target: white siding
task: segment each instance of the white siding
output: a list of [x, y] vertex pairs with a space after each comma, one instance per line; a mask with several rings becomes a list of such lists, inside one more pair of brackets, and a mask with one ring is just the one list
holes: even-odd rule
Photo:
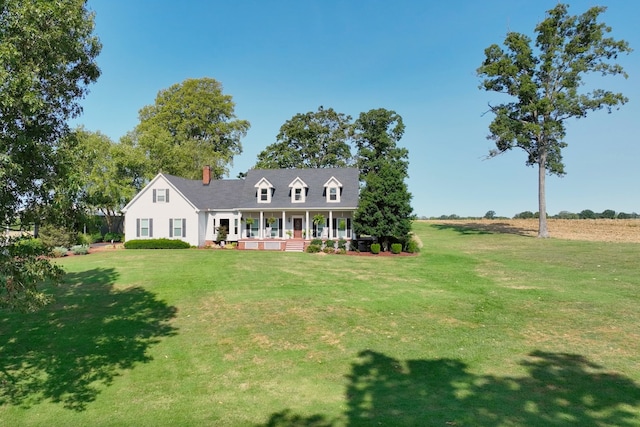
[[[137, 237], [137, 219], [149, 218], [153, 220], [153, 233], [151, 238], [170, 238], [183, 240], [194, 246], [200, 245], [199, 230], [201, 229], [199, 222], [201, 217], [191, 204], [180, 195], [163, 177], [159, 177], [146, 186], [128, 207], [125, 214], [125, 239], [130, 240], [148, 237]], [[170, 236], [170, 220], [179, 218], [186, 219], [185, 236]], [[169, 202], [159, 203], [153, 201], [153, 190], [160, 190], [169, 188]]]

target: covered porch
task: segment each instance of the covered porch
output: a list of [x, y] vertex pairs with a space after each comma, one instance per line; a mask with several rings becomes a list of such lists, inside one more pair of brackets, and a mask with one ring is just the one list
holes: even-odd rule
[[[352, 227], [352, 218], [353, 212], [349, 210], [284, 210], [280, 211], [264, 210], [240, 212], [242, 228], [238, 242], [241, 247], [258, 249], [254, 244], [259, 242], [259, 248], [277, 250], [276, 247], [284, 247], [279, 241], [295, 240], [308, 241], [312, 239], [341, 239], [350, 240], [353, 234]], [[248, 244], [240, 242], [254, 242]]]

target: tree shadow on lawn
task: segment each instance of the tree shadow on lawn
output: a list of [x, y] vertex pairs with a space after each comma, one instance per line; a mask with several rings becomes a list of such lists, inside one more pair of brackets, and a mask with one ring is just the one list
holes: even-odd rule
[[431, 226], [440, 230], [445, 230], [450, 229], [464, 235], [502, 234], [511, 234], [529, 237], [535, 237], [537, 234], [537, 229], [517, 227], [503, 222], [495, 222], [485, 223], [460, 221], [460, 223], [439, 223], [431, 224]]
[[155, 295], [139, 287], [116, 289], [114, 285], [118, 275], [115, 270], [99, 268], [83, 272], [66, 274], [64, 285], [51, 289], [56, 302], [36, 313], [5, 313], [0, 319], [0, 406], [10, 404], [28, 407], [43, 401], [61, 402], [66, 408], [81, 411], [98, 396], [101, 387], [109, 385], [122, 369], [131, 369], [138, 363], [151, 361], [147, 349], [161, 338], [175, 334], [175, 329], [169, 323], [176, 313], [176, 309], [157, 299]]
[[534, 351], [521, 362], [529, 374], [521, 377], [503, 377], [470, 373], [464, 363], [454, 359], [410, 360], [405, 363], [377, 352], [367, 350], [360, 353], [358, 361], [353, 364], [346, 392], [348, 410], [342, 418], [331, 420], [322, 415], [307, 417], [294, 414], [288, 410], [272, 414], [265, 426], [274, 427], [311, 426], [315, 427], [387, 425], [410, 426], [497, 426], [509, 425], [530, 426], [637, 426], [640, 401], [640, 386], [630, 379], [618, 374], [610, 372], [579, 355]]

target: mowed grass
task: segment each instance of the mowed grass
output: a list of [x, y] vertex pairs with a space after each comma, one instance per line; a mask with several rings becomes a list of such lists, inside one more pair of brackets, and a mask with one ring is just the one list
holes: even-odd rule
[[640, 426], [640, 245], [548, 240], [417, 222], [413, 227], [425, 246], [418, 257], [367, 257], [242, 251], [188, 250], [167, 251], [119, 250], [60, 260], [68, 273], [66, 284], [55, 291], [56, 303], [38, 314], [0, 314], [0, 425], [130, 426], [369, 426]]

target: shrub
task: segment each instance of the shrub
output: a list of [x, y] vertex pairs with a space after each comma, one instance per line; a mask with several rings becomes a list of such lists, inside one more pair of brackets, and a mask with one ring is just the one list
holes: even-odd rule
[[370, 247], [371, 253], [375, 254], [379, 254], [380, 250], [381, 247], [379, 243], [374, 243], [370, 245]]
[[39, 238], [41, 239], [45, 246], [52, 248], [57, 247], [63, 247], [67, 248], [75, 244], [77, 239], [75, 233], [53, 225], [48, 224], [41, 227], [39, 231]]
[[122, 234], [118, 233], [106, 233], [103, 239], [105, 242], [109, 242], [113, 241], [114, 243], [117, 242], [122, 242], [124, 236]]
[[316, 245], [321, 247], [323, 243], [321, 239], [313, 239], [312, 241], [311, 239], [310, 245]]
[[100, 232], [96, 232], [91, 234], [92, 243], [96, 243], [103, 242], [103, 236]]
[[330, 254], [334, 254], [335, 252], [335, 248], [332, 246], [326, 246], [323, 250], [324, 253]]
[[306, 252], [309, 253], [316, 253], [321, 251], [321, 246], [319, 245], [310, 244], [306, 249]]
[[17, 240], [15, 244], [21, 256], [26, 255], [32, 255], [36, 256], [45, 254], [48, 250], [40, 238], [33, 238], [25, 237]]
[[75, 255], [85, 255], [89, 253], [89, 246], [85, 245], [75, 245], [70, 248], [71, 252]]
[[124, 247], [127, 249], [183, 249], [190, 248], [190, 244], [181, 240], [161, 238], [163, 239], [144, 239], [130, 240], [124, 243]]
[[325, 247], [327, 247], [333, 249], [335, 248], [335, 243], [334, 241], [329, 239], [325, 241]]
[[412, 239], [407, 242], [406, 252], [411, 253], [418, 253], [419, 251], [419, 246], [417, 242], [414, 240]]
[[228, 230], [226, 226], [220, 226], [218, 229], [217, 238], [216, 240], [217, 242], [226, 241], [228, 234]]
[[51, 251], [53, 257], [58, 258], [66, 256], [68, 252], [68, 249], [65, 247], [59, 246], [55, 246]]
[[346, 250], [346, 246], [347, 242], [345, 239], [342, 239], [338, 240], [338, 249], [342, 249]]
[[400, 254], [402, 250], [402, 244], [400, 243], [395, 243], [391, 244], [391, 252], [394, 254]]
[[347, 252], [345, 248], [341, 248], [337, 250], [336, 253], [337, 254], [343, 255]]
[[82, 233], [78, 233], [77, 238], [77, 243], [80, 245], [87, 245], [87, 246], [93, 243], [94, 243], [93, 236], [90, 234]]

